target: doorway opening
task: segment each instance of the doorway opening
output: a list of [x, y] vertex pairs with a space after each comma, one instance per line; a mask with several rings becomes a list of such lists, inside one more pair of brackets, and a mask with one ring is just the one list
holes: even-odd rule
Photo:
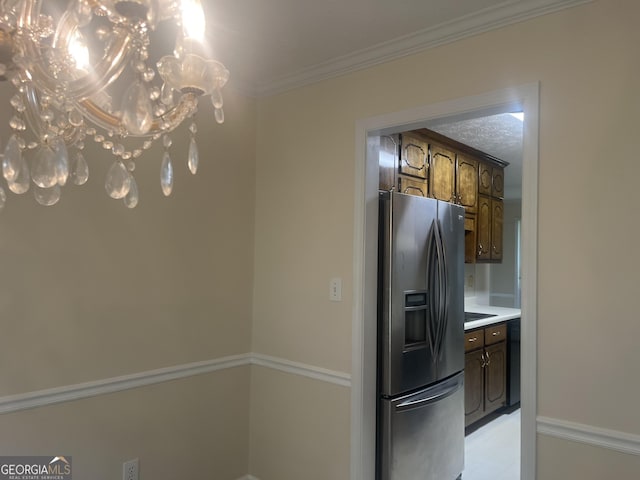
[[[427, 129], [509, 164], [498, 178], [504, 179], [491, 209], [494, 215], [496, 206], [500, 211], [498, 228], [491, 220], [491, 229], [499, 228], [499, 239], [490, 237], [492, 242], [497, 242], [500, 260], [489, 263], [476, 262], [477, 248], [489, 240], [476, 233], [482, 222], [477, 207], [470, 202], [467, 211], [473, 230], [469, 232], [471, 249], [466, 255], [464, 290], [465, 311], [479, 311], [490, 306], [495, 314], [518, 316], [489, 329], [504, 328], [507, 336], [498, 336], [505, 341], [495, 343], [486, 330], [483, 347], [465, 349], [465, 421], [466, 429], [463, 479], [478, 480], [487, 478], [515, 480], [520, 478], [520, 437], [521, 433], [520, 396], [520, 290], [518, 268], [521, 248], [518, 232], [521, 217], [522, 197], [522, 156], [524, 115], [520, 112], [497, 113], [486, 116], [479, 111], [480, 116], [467, 119], [439, 118], [426, 124]], [[467, 334], [476, 339], [478, 330]], [[463, 156], [456, 161], [469, 161]], [[487, 169], [482, 167], [479, 176]], [[486, 195], [486, 184], [482, 183]]]
[[536, 436], [536, 349], [537, 209], [538, 157], [538, 83], [518, 87], [411, 109], [361, 120], [356, 123], [356, 168], [354, 258], [354, 294], [352, 379], [351, 476], [352, 480], [369, 480], [375, 476], [376, 359], [377, 198], [379, 169], [375, 137], [423, 127], [439, 119], [455, 119], [474, 118], [509, 112], [521, 111], [525, 114], [523, 144], [521, 243], [522, 292], [521, 301], [522, 316], [521, 415], [521, 480], [535, 480]]

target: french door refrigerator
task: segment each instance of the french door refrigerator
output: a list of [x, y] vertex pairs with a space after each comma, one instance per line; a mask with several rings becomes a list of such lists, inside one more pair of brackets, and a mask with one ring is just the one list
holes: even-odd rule
[[377, 457], [376, 480], [455, 480], [461, 476], [464, 460], [464, 390], [463, 385], [464, 349], [464, 208], [432, 199], [392, 192], [379, 193], [378, 337], [378, 369]]

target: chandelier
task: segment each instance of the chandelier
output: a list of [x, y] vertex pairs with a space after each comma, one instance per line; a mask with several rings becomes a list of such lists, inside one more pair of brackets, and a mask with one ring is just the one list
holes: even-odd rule
[[[11, 81], [16, 93], [11, 97], [10, 136], [5, 144], [2, 160], [2, 174], [10, 191], [21, 195], [31, 190], [39, 204], [48, 206], [58, 203], [64, 184], [83, 185], [88, 180], [89, 170], [83, 151], [86, 143], [92, 141], [100, 145], [112, 160], [105, 179], [105, 190], [110, 197], [122, 200], [127, 207], [134, 208], [140, 197], [134, 175], [136, 160], [156, 142], [161, 142], [163, 150], [160, 172], [160, 187], [165, 196], [170, 195], [173, 187], [173, 164], [170, 154], [171, 134], [179, 125], [188, 122], [189, 148], [186, 156], [188, 168], [194, 175], [198, 167], [195, 115], [200, 97], [208, 96], [213, 104], [215, 121], [224, 123], [222, 89], [230, 73], [220, 62], [208, 58], [203, 40], [205, 27], [204, 14], [199, 0], [0, 0], [0, 80]], [[8, 195], [0, 184], [0, 209], [4, 207]]]

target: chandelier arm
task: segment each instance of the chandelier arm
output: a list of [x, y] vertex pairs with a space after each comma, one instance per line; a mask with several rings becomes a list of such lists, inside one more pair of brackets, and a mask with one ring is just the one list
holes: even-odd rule
[[[189, 93], [182, 95], [178, 104], [161, 117], [154, 119], [150, 131], [143, 135], [134, 135], [128, 132], [126, 136], [135, 137], [150, 137], [160, 133], [166, 133], [175, 129], [182, 121], [190, 116], [195, 112], [197, 105], [197, 99], [194, 94]], [[122, 127], [122, 123], [120, 118], [108, 112], [101, 108], [94, 102], [89, 99], [81, 100], [78, 105], [85, 117], [94, 124], [106, 130], [111, 131], [119, 132]]]
[[27, 82], [24, 85], [23, 97], [26, 102], [24, 114], [26, 120], [38, 140], [43, 140], [46, 132], [43, 127], [43, 123], [40, 117], [40, 108], [39, 97], [37, 91], [33, 86], [33, 85]]
[[20, 28], [27, 28], [31, 25], [36, 22], [39, 16], [41, 10], [42, 0], [25, 0], [18, 5], [20, 10], [16, 13], [17, 26]]

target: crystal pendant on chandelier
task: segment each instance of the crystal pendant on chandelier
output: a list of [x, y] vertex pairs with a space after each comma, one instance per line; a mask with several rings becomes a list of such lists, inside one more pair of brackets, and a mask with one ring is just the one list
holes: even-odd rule
[[113, 163], [108, 172], [105, 184], [105, 188], [107, 193], [111, 198], [118, 199], [124, 198], [129, 191], [131, 184], [131, 176], [121, 160], [118, 160]]
[[161, 179], [160, 177], [162, 191], [165, 196], [169, 196], [172, 192], [173, 184], [173, 168], [171, 159], [168, 152], [164, 151], [163, 158], [161, 168]]
[[212, 91], [211, 96], [211, 102], [215, 109], [221, 109], [223, 106], [223, 98], [222, 93], [220, 88], [217, 87]]
[[7, 198], [5, 190], [1, 187], [0, 188], [0, 209], [1, 211], [4, 207], [6, 203], [6, 200]]
[[12, 134], [5, 148], [2, 164], [3, 175], [8, 182], [15, 181], [19, 174], [20, 168], [22, 164], [22, 152], [17, 137]]
[[7, 181], [7, 186], [13, 193], [17, 194], [21, 194], [25, 193], [29, 190], [30, 186], [31, 178], [29, 170], [27, 163], [23, 158], [20, 165], [19, 170], [18, 176], [12, 181]]
[[174, 92], [173, 88], [168, 85], [167, 83], [163, 83], [161, 90], [161, 94], [160, 99], [161, 103], [167, 106], [174, 106]]
[[74, 184], [77, 185], [82, 185], [87, 182], [89, 176], [89, 172], [88, 165], [81, 151], [77, 151], [72, 158], [72, 164], [70, 170], [70, 175]]
[[57, 138], [53, 143], [53, 149], [55, 156], [55, 167], [57, 182], [59, 186], [64, 186], [66, 183], [69, 176], [69, 158], [66, 146], [62, 139]]
[[194, 137], [192, 136], [190, 140], [189, 148], [188, 153], [188, 168], [193, 175], [196, 175], [199, 163], [199, 154], [197, 145]]
[[214, 114], [216, 122], [219, 124], [225, 123], [224, 122], [224, 118], [225, 120], [224, 113], [224, 112], [222, 108], [215, 108], [214, 110]]
[[122, 122], [127, 131], [135, 135], [145, 135], [150, 131], [153, 121], [153, 107], [150, 98], [150, 94], [142, 81], [136, 80], [125, 92], [122, 103]]
[[51, 206], [57, 203], [61, 196], [61, 190], [60, 186], [56, 184], [52, 187], [48, 188], [41, 188], [36, 185], [34, 188], [34, 196], [36, 200], [40, 205], [47, 206]]
[[57, 166], [56, 155], [49, 145], [46, 144], [41, 146], [35, 156], [31, 172], [32, 180], [38, 187], [45, 188], [50, 188], [58, 183]]
[[139, 199], [138, 189], [134, 177], [130, 175], [131, 180], [130, 181], [130, 186], [129, 191], [123, 200], [126, 207], [132, 209], [136, 207], [138, 203]]

